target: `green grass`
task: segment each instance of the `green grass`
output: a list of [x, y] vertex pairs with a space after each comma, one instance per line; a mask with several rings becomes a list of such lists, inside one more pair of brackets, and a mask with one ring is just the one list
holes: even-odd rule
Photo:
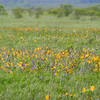
[[[69, 18], [57, 18], [53, 16], [43, 16], [37, 19], [33, 16], [29, 18], [27, 14], [24, 18], [20, 19], [14, 19], [13, 15], [9, 14], [9, 16], [0, 16], [1, 29], [0, 30], [0, 100], [46, 100], [46, 95], [48, 95], [51, 97], [47, 100], [88, 100], [92, 98], [94, 100], [99, 100], [100, 92], [100, 55], [100, 36], [99, 21], [97, 20], [91, 21], [86, 17], [82, 17], [86, 20], [84, 22], [82, 19], [78, 20], [72, 20]], [[91, 86], [95, 86], [95, 90], [91, 91]], [[84, 92], [82, 92], [84, 87], [87, 90]], [[66, 92], [68, 95], [66, 96]]]
[[91, 21], [90, 18], [91, 17], [82, 16], [84, 17], [82, 17], [78, 20], [70, 19], [71, 15], [70, 17], [66, 17], [58, 18], [56, 16], [52, 16], [48, 15], [49, 16], [44, 15], [37, 19], [35, 17], [35, 15], [34, 15], [30, 17], [29, 18], [28, 14], [23, 14], [23, 18], [19, 19], [15, 19], [13, 14], [9, 12], [8, 15], [9, 16], [0, 16], [0, 26], [3, 27], [49, 27], [56, 28], [60, 27], [71, 28], [99, 28], [100, 25], [99, 21], [100, 19]]

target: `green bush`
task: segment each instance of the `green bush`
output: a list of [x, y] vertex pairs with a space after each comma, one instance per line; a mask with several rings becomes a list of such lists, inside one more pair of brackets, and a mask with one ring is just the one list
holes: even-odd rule
[[15, 18], [22, 18], [23, 17], [22, 14], [23, 13], [26, 11], [22, 8], [18, 7], [13, 9], [12, 8], [12, 12], [15, 16]]
[[29, 16], [32, 16], [34, 13], [35, 12], [33, 7], [31, 7], [27, 9]]
[[4, 7], [5, 6], [0, 5], [0, 15], [7, 15], [7, 13]]
[[72, 10], [73, 6], [72, 5], [66, 4], [65, 5], [61, 4], [60, 6], [64, 11], [65, 16], [68, 16], [71, 12], [72, 14], [72, 12], [73, 8]]
[[40, 18], [38, 17], [43, 14], [43, 11], [41, 7], [37, 7], [36, 10], [35, 15], [36, 13], [36, 18]]

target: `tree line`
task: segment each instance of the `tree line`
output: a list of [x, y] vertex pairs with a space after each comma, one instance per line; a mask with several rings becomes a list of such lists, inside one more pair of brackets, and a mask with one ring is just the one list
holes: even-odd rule
[[[53, 15], [58, 17], [58, 18], [66, 16], [64, 17], [66, 17], [70, 15], [71, 13], [72, 18], [76, 19], [80, 19], [82, 15], [83, 16], [91, 16], [91, 20], [93, 20], [94, 16], [97, 16], [99, 19], [100, 15], [100, 5], [91, 6], [86, 8], [73, 8], [73, 6], [69, 4], [60, 4], [60, 7], [58, 8], [53, 8], [53, 7], [45, 9], [42, 9], [42, 7], [38, 7], [36, 8], [32, 7], [28, 8], [20, 8], [22, 7], [13, 8], [11, 9], [13, 14], [14, 14], [15, 18], [21, 18], [23, 17], [23, 13], [27, 12], [29, 15], [30, 16], [35, 15], [36, 18], [38, 18], [42, 15], [46, 15], [45, 14], [49, 15]], [[0, 15], [7, 15], [7, 13], [5, 9], [1, 4], [0, 6]]]

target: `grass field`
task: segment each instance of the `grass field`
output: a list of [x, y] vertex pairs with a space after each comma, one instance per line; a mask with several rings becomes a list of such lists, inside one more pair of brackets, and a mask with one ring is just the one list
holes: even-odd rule
[[100, 19], [95, 20], [91, 21], [90, 18], [91, 17], [82, 16], [79, 20], [69, 19], [73, 16], [70, 15], [70, 17], [66, 17], [58, 18], [55, 16], [44, 15], [39, 17], [37, 20], [35, 17], [35, 15], [29, 17], [29, 15], [27, 14], [23, 14], [23, 18], [19, 19], [15, 19], [13, 14], [9, 12], [8, 15], [9, 16], [0, 16], [0, 27], [23, 27], [21, 28], [26, 27], [38, 27], [45, 28], [43, 27], [57, 28], [61, 28], [59, 27], [63, 28], [61, 27], [68, 28], [73, 28], [71, 29], [76, 28], [86, 28], [84, 29], [91, 28], [100, 28]]
[[9, 14], [8, 16], [0, 16], [0, 73], [0, 100], [100, 100], [100, 28], [100, 24], [98, 20], [91, 21], [88, 17], [84, 17], [79, 20], [72, 20], [69, 18], [57, 18], [53, 16], [41, 16], [38, 20], [33, 16], [29, 18], [27, 14], [24, 18], [20, 19], [15, 19], [13, 15]]

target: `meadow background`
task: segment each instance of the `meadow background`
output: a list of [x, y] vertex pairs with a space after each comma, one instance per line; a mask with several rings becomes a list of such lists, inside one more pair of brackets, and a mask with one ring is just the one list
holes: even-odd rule
[[0, 15], [0, 100], [68, 100], [100, 100], [100, 43], [100, 21], [99, 17], [94, 18], [94, 20], [91, 20], [91, 16], [82, 16], [78, 19], [71, 18], [72, 14], [67, 17], [64, 16], [59, 18], [57, 16], [50, 14], [44, 14], [39, 16], [37, 19], [34, 13], [31, 17], [28, 13], [23, 13], [23, 18], [15, 18], [15, 15], [10, 11], [5, 15]]

